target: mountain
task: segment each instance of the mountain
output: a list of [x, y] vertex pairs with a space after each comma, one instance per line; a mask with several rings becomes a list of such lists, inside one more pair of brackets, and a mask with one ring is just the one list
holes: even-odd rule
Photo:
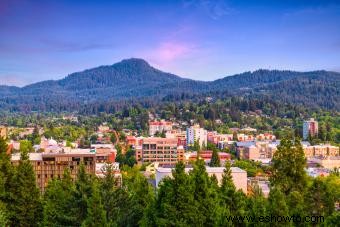
[[231, 95], [255, 97], [267, 97], [290, 103], [301, 104], [307, 106], [340, 110], [340, 73], [324, 71], [302, 72], [271, 70], [260, 70], [229, 76], [213, 81], [207, 82], [185, 79], [170, 73], [163, 72], [150, 66], [147, 62], [141, 59], [131, 58], [109, 66], [104, 66], [73, 73], [60, 80], [43, 81], [20, 88], [11, 86], [0, 86], [0, 108], [15, 111], [53, 111], [76, 110], [79, 105], [124, 100], [138, 100], [144, 98], [149, 98], [153, 100], [161, 100], [165, 97], [186, 97], [210, 95]]

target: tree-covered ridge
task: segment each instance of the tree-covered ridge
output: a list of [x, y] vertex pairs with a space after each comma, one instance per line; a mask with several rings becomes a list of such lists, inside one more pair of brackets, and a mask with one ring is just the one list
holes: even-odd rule
[[148, 98], [155, 101], [160, 101], [164, 99], [194, 99], [208, 95], [214, 97], [246, 96], [275, 99], [285, 102], [339, 110], [340, 106], [339, 94], [340, 80], [340, 73], [324, 71], [302, 72], [271, 70], [259, 70], [226, 77], [218, 80], [207, 82], [185, 79], [172, 74], [163, 72], [154, 68], [142, 59], [128, 59], [109, 66], [103, 66], [71, 74], [63, 79], [54, 81], [45, 81], [29, 85], [22, 88], [4, 86], [0, 86], [0, 107], [14, 111], [25, 111], [29, 110], [46, 111], [57, 111], [61, 109], [68, 109], [79, 110], [79, 106], [86, 104], [101, 103], [110, 101], [129, 100], [139, 101]]

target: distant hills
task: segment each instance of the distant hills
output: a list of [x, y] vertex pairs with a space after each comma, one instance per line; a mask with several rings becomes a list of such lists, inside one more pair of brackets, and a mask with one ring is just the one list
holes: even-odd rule
[[165, 97], [188, 96], [186, 97], [210, 95], [243, 96], [260, 98], [265, 97], [289, 103], [328, 109], [340, 110], [340, 73], [325, 71], [302, 72], [271, 70], [259, 70], [225, 77], [214, 81], [206, 82], [187, 79], [155, 69], [144, 60], [131, 58], [109, 66], [102, 66], [80, 72], [73, 73], [60, 80], [43, 81], [20, 88], [12, 86], [0, 86], [0, 106], [1, 110], [22, 111], [49, 111], [76, 110], [77, 106], [85, 104], [112, 101], [127, 100], [137, 100], [141, 98], [150, 98], [161, 101]]

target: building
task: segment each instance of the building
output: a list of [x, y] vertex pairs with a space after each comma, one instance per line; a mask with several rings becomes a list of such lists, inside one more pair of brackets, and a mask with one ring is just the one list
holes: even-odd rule
[[173, 127], [173, 123], [169, 121], [162, 120], [160, 121], [150, 121], [149, 124], [149, 134], [150, 136], [154, 136], [157, 132], [161, 133], [164, 132], [171, 131]]
[[[247, 172], [237, 167], [231, 167], [231, 173], [234, 184], [237, 190], [241, 189], [244, 193], [247, 193]], [[172, 177], [172, 172], [173, 168], [169, 168], [169, 167], [166, 168], [162, 167], [158, 167], [156, 170], [156, 186], [158, 187], [159, 183], [161, 182], [163, 178], [168, 177]], [[210, 167], [206, 166], [206, 170], [209, 176], [215, 175], [219, 183], [221, 183], [221, 182], [225, 168], [223, 167]], [[185, 172], [187, 173], [193, 169], [194, 168], [185, 168]]]
[[[209, 164], [211, 160], [213, 151], [209, 150], [205, 150], [207, 151], [200, 151], [199, 154], [199, 158], [204, 160], [206, 164]], [[185, 153], [185, 163], [187, 163], [187, 164], [193, 161], [197, 160], [197, 153], [196, 151], [194, 152], [189, 152]], [[229, 153], [223, 152], [218, 152], [218, 155], [221, 163], [223, 163], [228, 160], [231, 160], [231, 156]]]
[[186, 141], [187, 146], [193, 146], [195, 142], [196, 141], [197, 141], [201, 148], [203, 145], [207, 145], [207, 130], [206, 130], [202, 128], [197, 124], [193, 126], [192, 126], [186, 130], [186, 137], [187, 143]]
[[[31, 162], [36, 175], [36, 183], [40, 190], [44, 192], [47, 185], [50, 180], [54, 178], [62, 178], [65, 170], [65, 169], [69, 168], [72, 179], [76, 179], [79, 169], [80, 163], [83, 162], [84, 163], [86, 172], [90, 174], [95, 174], [96, 163], [96, 154], [88, 149], [77, 149], [70, 152], [60, 153], [29, 153], [29, 159]], [[14, 165], [18, 164], [20, 160], [20, 153], [12, 154], [11, 161]]]
[[213, 144], [217, 145], [221, 142], [228, 142], [233, 141], [233, 134], [220, 134], [216, 132], [207, 132], [207, 140], [209, 143], [213, 143]]
[[270, 160], [275, 152], [279, 143], [277, 140], [277, 142], [267, 141], [252, 141], [248, 142], [237, 142], [236, 144], [237, 156], [242, 159], [245, 159], [259, 161], [268, 159]]
[[324, 168], [332, 170], [335, 168], [340, 168], [340, 156], [331, 157], [329, 156], [327, 157], [313, 157], [308, 159], [308, 163], [309, 162], [315, 163]]
[[329, 156], [331, 157], [340, 156], [340, 147], [334, 146], [327, 144], [323, 145], [305, 146], [303, 146], [303, 147], [305, 155], [307, 158], [318, 156], [319, 157], [325, 157]]
[[138, 163], [148, 163], [157, 162], [161, 165], [170, 165], [175, 164], [179, 161], [184, 161], [184, 149], [182, 145], [178, 145], [178, 138], [168, 138], [152, 137], [144, 138], [143, 141], [142, 146], [136, 146], [136, 159]]
[[0, 126], [0, 137], [5, 138], [3, 139], [7, 139], [8, 133], [7, 127], [3, 126]]
[[308, 136], [314, 137], [318, 135], [318, 122], [314, 120], [314, 118], [309, 119], [311, 120], [305, 121], [303, 123], [303, 139], [306, 140], [310, 137]]
[[93, 152], [95, 152], [96, 156], [96, 163], [114, 163], [116, 157], [117, 151], [114, 146], [113, 144], [91, 144], [92, 153]]
[[110, 131], [109, 125], [108, 127], [106, 124], [102, 124], [104, 125], [100, 125], [98, 128], [98, 132], [101, 133], [106, 133]]

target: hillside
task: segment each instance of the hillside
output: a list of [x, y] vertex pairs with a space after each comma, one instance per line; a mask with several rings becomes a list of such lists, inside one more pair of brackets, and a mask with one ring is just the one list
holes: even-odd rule
[[14, 111], [53, 111], [76, 110], [79, 105], [102, 102], [131, 99], [150, 98], [156, 101], [166, 96], [180, 96], [191, 97], [197, 95], [232, 95], [256, 97], [268, 97], [280, 101], [308, 106], [340, 110], [340, 73], [324, 71], [304, 72], [269, 70], [260, 70], [229, 76], [210, 82], [205, 82], [185, 79], [170, 73], [166, 73], [154, 68], [142, 59], [128, 59], [109, 66], [102, 66], [80, 72], [73, 73], [60, 80], [52, 81], [44, 81], [26, 86], [22, 88], [6, 86], [0, 86], [0, 108]]

